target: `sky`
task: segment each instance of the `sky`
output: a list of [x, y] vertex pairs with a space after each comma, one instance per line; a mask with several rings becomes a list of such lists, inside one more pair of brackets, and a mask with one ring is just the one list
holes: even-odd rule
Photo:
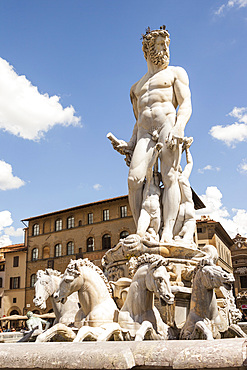
[[183, 67], [189, 75], [193, 112], [184, 134], [194, 138], [191, 150], [194, 162], [190, 183], [207, 207], [197, 213], [197, 218], [206, 215], [221, 223], [232, 237], [239, 233], [247, 238], [247, 153], [246, 149], [247, 135], [247, 47], [247, 0], [75, 0], [0, 0], [0, 246], [23, 242], [23, 219], [46, 213], [100, 200], [127, 194], [127, 181], [128, 169], [122, 156], [114, 151], [106, 136], [109, 131], [119, 138], [128, 141], [131, 136], [135, 121], [129, 97], [130, 87], [146, 73], [147, 67], [142, 51], [141, 36], [149, 25], [154, 30], [165, 24], [170, 34], [170, 65]]

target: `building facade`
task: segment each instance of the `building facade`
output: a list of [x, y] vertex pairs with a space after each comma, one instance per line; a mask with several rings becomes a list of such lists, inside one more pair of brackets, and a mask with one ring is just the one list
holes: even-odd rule
[[0, 253], [0, 317], [2, 317], [4, 315], [3, 304], [4, 289], [5, 279], [5, 263], [4, 254], [2, 253]]
[[[63, 272], [71, 259], [80, 258], [88, 258], [97, 265], [101, 267], [101, 259], [107, 250], [113, 247], [118, 243], [120, 238], [123, 238], [130, 234], [135, 233], [136, 229], [129, 205], [127, 196], [121, 196], [119, 197], [87, 204], [38, 216], [22, 220], [28, 224], [25, 231], [25, 245], [27, 249], [26, 276], [26, 293], [24, 314], [29, 310], [41, 313], [33, 303], [33, 299], [35, 295], [34, 286], [36, 279], [36, 274], [38, 270], [44, 270], [48, 267]], [[208, 244], [214, 245], [218, 251], [219, 255], [219, 264], [227, 271], [232, 271], [231, 257], [231, 253], [229, 248], [233, 243], [231, 238], [219, 223], [204, 217], [197, 222], [197, 230], [195, 233], [195, 239], [199, 247]], [[51, 304], [48, 299], [46, 313], [52, 310]], [[202, 207], [198, 199], [195, 204], [197, 209]]]
[[217, 250], [219, 256], [218, 265], [222, 267], [226, 271], [231, 273], [233, 272], [231, 256], [231, 248], [234, 243], [229, 235], [219, 222], [212, 220], [207, 216], [201, 216], [201, 220], [197, 220], [197, 238], [198, 248], [202, 247], [208, 244], [214, 245]]
[[17, 244], [2, 248], [3, 253], [4, 251], [5, 267], [4, 281], [3, 283], [4, 291], [2, 299], [2, 308], [3, 306], [2, 316], [7, 316], [16, 314], [19, 315], [23, 315], [25, 304], [25, 297], [26, 275], [26, 256], [27, 248], [22, 244]]
[[[100, 267], [101, 259], [106, 251], [118, 243], [119, 239], [135, 232], [135, 226], [129, 206], [127, 195], [115, 198], [96, 202], [75, 207], [22, 220], [29, 223], [25, 231], [25, 244], [27, 248], [26, 287], [26, 292], [25, 313], [29, 310], [35, 310], [39, 313], [33, 302], [34, 294], [34, 286], [36, 279], [36, 274], [39, 269], [44, 270], [48, 267], [63, 272], [71, 259], [80, 258], [88, 258]], [[47, 311], [51, 310], [51, 305], [48, 299]]]
[[233, 272], [235, 279], [234, 287], [237, 307], [240, 308], [247, 314], [247, 239], [243, 237], [238, 233], [233, 240], [234, 243], [231, 248], [233, 268]]

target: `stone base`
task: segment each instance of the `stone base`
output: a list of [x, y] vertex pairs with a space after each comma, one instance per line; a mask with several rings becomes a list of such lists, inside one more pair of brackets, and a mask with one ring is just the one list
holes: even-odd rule
[[2, 332], [4, 333], [0, 333], [0, 343], [14, 343], [23, 338], [23, 333], [19, 332]]
[[228, 339], [209, 341], [155, 341], [133, 342], [94, 342], [72, 343], [22, 343], [0, 344], [0, 369], [44, 369], [48, 370], [55, 369], [153, 369], [223, 369], [236, 369], [241, 370], [247, 368], [247, 357], [246, 353], [247, 341], [241, 338], [235, 339]]

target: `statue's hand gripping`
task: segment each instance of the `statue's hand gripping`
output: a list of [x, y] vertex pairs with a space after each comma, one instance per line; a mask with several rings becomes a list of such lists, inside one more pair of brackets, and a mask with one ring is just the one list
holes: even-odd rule
[[127, 166], [130, 166], [132, 155], [134, 148], [134, 144], [131, 142], [127, 143], [126, 141], [117, 139], [112, 133], [108, 133], [107, 136], [107, 137], [111, 142], [113, 146], [113, 148], [117, 151], [122, 155], [125, 155], [126, 157], [125, 159]]
[[184, 136], [183, 132], [179, 132], [182, 130], [178, 130], [175, 126], [168, 135], [166, 139], [167, 148], [168, 148], [174, 151], [178, 148], [179, 145], [183, 143], [184, 137]]

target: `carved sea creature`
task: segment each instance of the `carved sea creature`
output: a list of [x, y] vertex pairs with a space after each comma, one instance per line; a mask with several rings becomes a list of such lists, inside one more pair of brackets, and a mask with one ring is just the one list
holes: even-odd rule
[[64, 306], [62, 303], [56, 302], [54, 298], [54, 294], [58, 288], [61, 281], [63, 275], [59, 271], [51, 269], [47, 269], [44, 271], [39, 269], [36, 275], [37, 276], [37, 280], [34, 286], [35, 288], [35, 297], [33, 300], [36, 306], [43, 310], [46, 308], [46, 300], [50, 297], [52, 304], [53, 310], [55, 314], [56, 318], [54, 324], [58, 323], [62, 323], [66, 325], [75, 324], [76, 321], [81, 321], [84, 316], [82, 310], [79, 310], [79, 301], [77, 293], [72, 294]]
[[166, 269], [166, 261], [163, 257], [156, 255], [144, 254], [137, 259], [135, 258], [132, 259], [132, 265], [130, 269], [133, 275], [134, 274], [125, 302], [119, 313], [118, 323], [120, 324], [121, 328], [129, 332], [131, 338], [136, 340], [151, 339], [169, 339], [169, 326], [162, 321], [160, 314], [154, 304], [154, 296], [158, 297], [163, 305], [174, 303], [174, 296], [172, 293], [169, 279], [169, 275]]
[[[220, 333], [222, 320], [218, 310], [216, 296], [214, 289], [223, 286], [227, 289], [231, 289], [234, 279], [233, 275], [224, 271], [220, 266], [216, 266], [215, 261], [215, 255], [214, 258], [204, 258], [199, 262], [194, 274], [190, 308], [190, 312], [182, 329], [180, 335], [180, 339], [205, 339], [209, 340], [221, 337]], [[214, 248], [214, 255], [216, 250], [213, 246], [206, 246], [208, 247]]]

